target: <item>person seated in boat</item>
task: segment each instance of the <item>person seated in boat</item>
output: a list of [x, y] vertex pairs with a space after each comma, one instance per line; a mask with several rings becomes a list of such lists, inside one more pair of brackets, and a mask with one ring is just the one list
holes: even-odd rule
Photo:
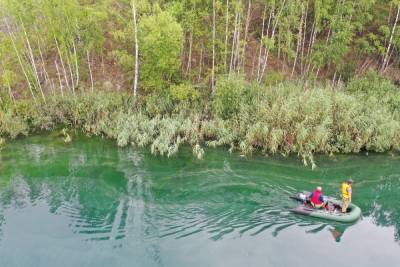
[[311, 193], [309, 197], [311, 205], [315, 208], [324, 208], [326, 204], [326, 202], [323, 195], [322, 194], [322, 187], [318, 186], [313, 193]]
[[352, 198], [352, 187], [353, 181], [352, 179], [347, 180], [347, 181], [342, 183], [341, 189], [341, 193], [342, 199], [341, 208], [343, 213], [346, 213], [349, 205], [350, 205]]

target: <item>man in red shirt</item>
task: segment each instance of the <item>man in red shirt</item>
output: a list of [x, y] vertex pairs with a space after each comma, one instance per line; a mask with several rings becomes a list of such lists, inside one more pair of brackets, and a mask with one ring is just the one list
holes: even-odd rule
[[310, 199], [311, 205], [315, 208], [321, 208], [325, 207], [326, 203], [322, 194], [322, 187], [318, 186], [313, 193], [311, 193], [309, 197]]

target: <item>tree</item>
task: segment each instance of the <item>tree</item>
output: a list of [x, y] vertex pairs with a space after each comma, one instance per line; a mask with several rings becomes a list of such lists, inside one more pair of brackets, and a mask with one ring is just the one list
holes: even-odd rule
[[139, 67], [139, 47], [137, 34], [138, 30], [137, 24], [137, 20], [135, 0], [132, 0], [131, 4], [132, 6], [133, 21], [134, 27], [134, 36], [135, 56], [135, 61], [134, 80], [133, 87], [134, 95], [136, 98], [137, 92], [138, 83]]
[[179, 73], [180, 62], [179, 57], [182, 46], [183, 33], [180, 24], [166, 11], [156, 10], [154, 14], [142, 17], [142, 18], [139, 24], [139, 42], [141, 45], [141, 59], [142, 63], [140, 79], [146, 90], [154, 90], [159, 92], [165, 89], [175, 78], [176, 80]]
[[397, 7], [396, 10], [397, 10], [396, 13], [389, 39], [384, 57], [383, 58], [383, 62], [381, 67], [381, 71], [384, 71], [388, 65], [388, 63], [390, 59], [391, 53], [391, 49], [393, 45], [393, 39], [395, 35], [399, 19], [400, 9], [400, 1], [393, 1], [393, 4]]

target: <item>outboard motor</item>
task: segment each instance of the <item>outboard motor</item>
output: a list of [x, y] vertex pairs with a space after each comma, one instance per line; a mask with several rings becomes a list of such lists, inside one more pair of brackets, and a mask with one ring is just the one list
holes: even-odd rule
[[306, 203], [307, 199], [307, 197], [304, 193], [300, 193], [298, 195], [299, 199], [300, 199], [304, 202], [302, 203]]

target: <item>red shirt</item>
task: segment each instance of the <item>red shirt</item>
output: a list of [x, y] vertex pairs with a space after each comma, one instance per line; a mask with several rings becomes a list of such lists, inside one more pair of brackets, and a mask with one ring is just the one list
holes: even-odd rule
[[321, 192], [317, 190], [315, 190], [310, 196], [310, 201], [313, 203], [318, 205], [323, 203], [323, 196]]

